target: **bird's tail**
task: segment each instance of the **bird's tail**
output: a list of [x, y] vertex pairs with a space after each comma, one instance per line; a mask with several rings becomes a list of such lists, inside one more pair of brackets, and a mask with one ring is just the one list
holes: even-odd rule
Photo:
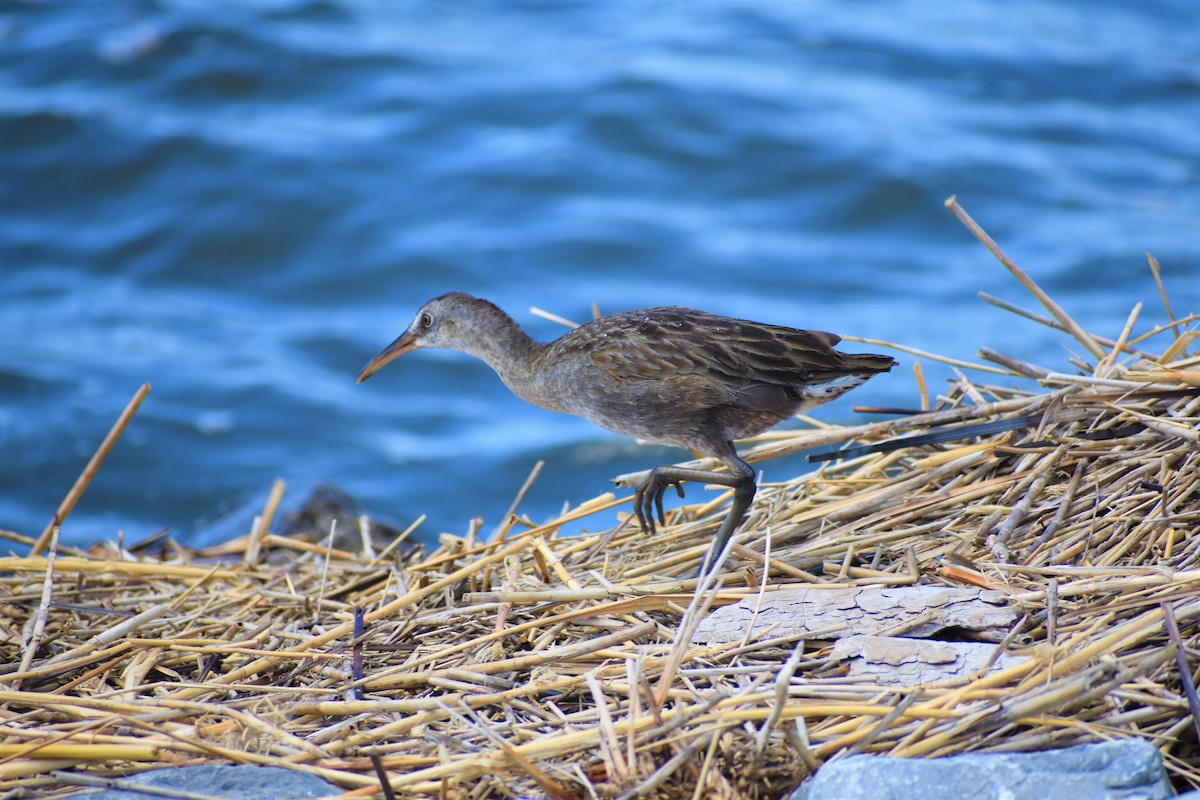
[[803, 393], [804, 401], [795, 413], [801, 413], [838, 397], [861, 385], [877, 374], [889, 371], [897, 362], [889, 356], [870, 354], [840, 354], [842, 358], [841, 368], [835, 372], [814, 375], [804, 389]]
[[850, 372], [863, 373], [868, 377], [880, 373], [889, 371], [898, 363], [890, 356], [874, 354], [851, 354], [841, 353], [845, 369]]

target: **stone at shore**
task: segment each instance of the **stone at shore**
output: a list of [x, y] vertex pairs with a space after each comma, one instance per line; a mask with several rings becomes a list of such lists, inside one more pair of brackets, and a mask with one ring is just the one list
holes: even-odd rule
[[[201, 765], [192, 767], [156, 769], [118, 780], [126, 785], [139, 785], [177, 792], [187, 792], [234, 800], [299, 800], [337, 796], [342, 793], [341, 789], [314, 776], [290, 769], [244, 765]], [[71, 796], [79, 800], [162, 800], [163, 794], [152, 794], [125, 788], [82, 793]]]
[[1165, 800], [1175, 797], [1157, 749], [1144, 740], [1128, 739], [1031, 753], [971, 754], [932, 759], [911, 759], [859, 754], [821, 767], [813, 778], [792, 794], [788, 800], [929, 800], [934, 797], [961, 798], [972, 800]]

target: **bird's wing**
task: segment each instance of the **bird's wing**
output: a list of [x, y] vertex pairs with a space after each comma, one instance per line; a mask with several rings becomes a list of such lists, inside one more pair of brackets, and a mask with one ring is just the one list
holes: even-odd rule
[[781, 407], [788, 397], [785, 389], [803, 382], [808, 375], [839, 368], [840, 356], [832, 347], [841, 339], [832, 333], [799, 330], [715, 316], [686, 309], [657, 308], [614, 315], [596, 320], [561, 338], [555, 345], [579, 351], [579, 357], [589, 360], [593, 368], [621, 381], [654, 380], [688, 377], [703, 377], [730, 402], [764, 411]]

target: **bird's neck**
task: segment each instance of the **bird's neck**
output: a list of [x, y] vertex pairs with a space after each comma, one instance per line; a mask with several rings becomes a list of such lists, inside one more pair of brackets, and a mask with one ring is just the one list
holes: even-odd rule
[[484, 361], [512, 388], [528, 381], [533, 373], [537, 354], [543, 346], [530, 337], [507, 315], [497, 309], [498, 318], [487, 325], [487, 335], [469, 337], [469, 346], [464, 348], [469, 354]]

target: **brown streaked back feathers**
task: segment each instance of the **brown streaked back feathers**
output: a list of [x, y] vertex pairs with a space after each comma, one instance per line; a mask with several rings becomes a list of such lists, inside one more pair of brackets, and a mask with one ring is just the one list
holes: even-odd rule
[[599, 371], [618, 381], [652, 380], [693, 376], [719, 381], [736, 394], [738, 404], [754, 409], [769, 410], [782, 407], [798, 388], [852, 371], [869, 375], [889, 370], [895, 363], [889, 356], [842, 354], [832, 348], [841, 338], [830, 332], [801, 330], [728, 318], [684, 308], [658, 307], [611, 315], [586, 324], [546, 346], [551, 359], [589, 359]]

